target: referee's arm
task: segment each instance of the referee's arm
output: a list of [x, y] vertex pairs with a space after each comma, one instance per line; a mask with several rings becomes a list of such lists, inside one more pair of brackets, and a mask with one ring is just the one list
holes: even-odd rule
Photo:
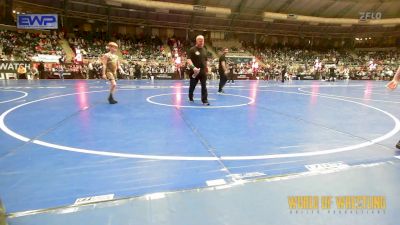
[[189, 68], [194, 69], [195, 67], [191, 59], [189, 58], [187, 59], [187, 63], [189, 67]]

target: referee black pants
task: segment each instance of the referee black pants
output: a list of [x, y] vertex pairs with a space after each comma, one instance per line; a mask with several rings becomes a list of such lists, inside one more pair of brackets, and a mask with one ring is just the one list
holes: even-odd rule
[[233, 73], [229, 73], [229, 77], [228, 84], [231, 80], [233, 84], [234, 82], [234, 74]]
[[192, 100], [193, 100], [193, 95], [195, 88], [199, 81], [200, 81], [201, 85], [201, 99], [203, 103], [208, 102], [208, 94], [206, 84], [207, 77], [205, 73], [199, 74], [194, 78], [192, 76], [193, 73], [190, 73], [190, 80], [189, 95], [189, 99]]
[[220, 78], [219, 87], [218, 92], [222, 92], [222, 90], [226, 83], [228, 79], [224, 72], [220, 73], [222, 72], [219, 72]]

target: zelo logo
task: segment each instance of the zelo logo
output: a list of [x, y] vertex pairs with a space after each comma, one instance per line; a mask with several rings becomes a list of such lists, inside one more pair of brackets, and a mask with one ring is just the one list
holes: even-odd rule
[[58, 18], [56, 14], [21, 14], [23, 15], [18, 15], [17, 20], [17, 27], [20, 29], [58, 29]]
[[361, 12], [359, 13], [360, 17], [359, 18], [361, 21], [372, 20], [382, 19], [382, 13], [380, 12]]

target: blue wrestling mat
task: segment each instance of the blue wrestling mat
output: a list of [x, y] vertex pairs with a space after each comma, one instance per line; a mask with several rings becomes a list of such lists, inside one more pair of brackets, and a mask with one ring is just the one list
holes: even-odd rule
[[210, 106], [202, 106], [200, 99], [200, 85], [196, 87], [194, 104], [187, 100], [188, 81], [118, 81], [118, 90], [115, 96], [119, 103], [115, 105], [107, 104], [108, 85], [105, 81], [93, 80], [35, 81], [0, 81], [0, 196], [9, 214], [33, 210], [72, 206], [78, 199], [94, 196], [112, 195], [114, 200], [160, 192], [178, 191], [205, 188], [217, 184], [230, 184], [238, 181], [282, 177], [328, 168], [344, 168], [391, 161], [399, 154], [394, 147], [400, 137], [399, 104], [400, 93], [386, 90], [385, 83], [369, 81], [339, 81], [334, 83], [315, 81], [295, 81], [287, 83], [260, 81], [239, 81], [225, 87], [225, 94], [217, 95], [217, 82], [211, 82], [208, 86]]

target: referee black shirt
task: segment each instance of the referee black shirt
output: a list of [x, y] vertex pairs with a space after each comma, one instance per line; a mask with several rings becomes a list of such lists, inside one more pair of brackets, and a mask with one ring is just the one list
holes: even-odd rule
[[[190, 59], [195, 67], [198, 68], [200, 68], [200, 74], [205, 74], [207, 65], [207, 52], [205, 48], [198, 48], [195, 46], [191, 48], [190, 49], [188, 53], [188, 59]], [[193, 72], [193, 69], [190, 70]]]
[[219, 66], [218, 70], [219, 74], [224, 74], [225, 72], [223, 67], [222, 66], [222, 62], [225, 62], [225, 66], [226, 65], [226, 61], [225, 54], [224, 54], [220, 56], [219, 61]]

